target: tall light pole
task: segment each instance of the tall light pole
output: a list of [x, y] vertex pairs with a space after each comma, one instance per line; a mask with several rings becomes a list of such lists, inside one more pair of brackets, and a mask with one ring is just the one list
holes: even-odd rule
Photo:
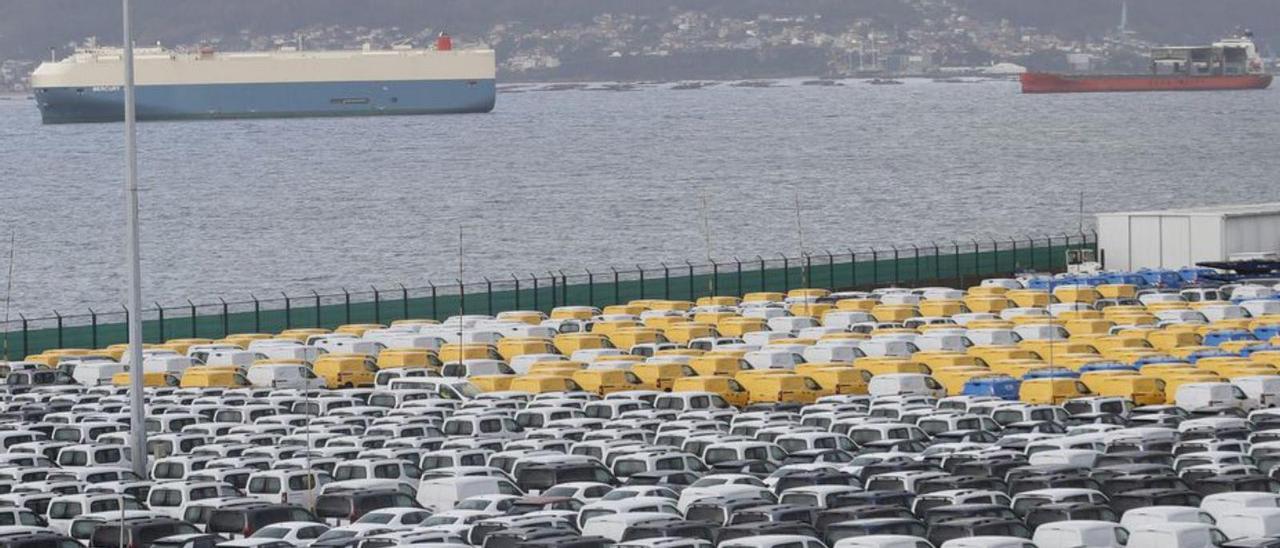
[[139, 222], [138, 217], [139, 206], [138, 199], [136, 127], [135, 73], [130, 0], [122, 0], [124, 55], [124, 107], [126, 166], [127, 231], [126, 240], [129, 288], [128, 301], [128, 351], [130, 371], [131, 443], [131, 457], [134, 471], [141, 477], [147, 477], [148, 471], [146, 444], [142, 347], [142, 314]]

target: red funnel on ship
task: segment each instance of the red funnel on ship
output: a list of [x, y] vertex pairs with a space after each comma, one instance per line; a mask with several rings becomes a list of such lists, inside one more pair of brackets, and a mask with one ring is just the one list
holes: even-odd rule
[[447, 33], [441, 32], [438, 37], [436, 43], [436, 49], [439, 51], [451, 51], [453, 48], [452, 39]]

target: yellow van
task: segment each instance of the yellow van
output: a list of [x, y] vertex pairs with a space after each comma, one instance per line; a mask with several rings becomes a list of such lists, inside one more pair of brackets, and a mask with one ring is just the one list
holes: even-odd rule
[[932, 370], [937, 370], [941, 368], [950, 367], [980, 366], [977, 358], [961, 352], [921, 351], [913, 354], [910, 360], [926, 365]]
[[997, 361], [1019, 359], [1040, 359], [1039, 355], [1032, 351], [1023, 349], [1017, 346], [1009, 345], [994, 345], [992, 346], [972, 346], [965, 350], [967, 354], [980, 360], [980, 365], [988, 365]]
[[[111, 345], [97, 352], [97, 353], [111, 357], [114, 361], [122, 361], [126, 352], [127, 352], [129, 345], [128, 343], [121, 343]], [[156, 348], [156, 345], [144, 343], [142, 346], [143, 350]]]
[[582, 387], [571, 378], [567, 377], [536, 375], [525, 375], [514, 378], [507, 390], [537, 394], [555, 392], [582, 391]]
[[646, 362], [634, 364], [630, 369], [642, 382], [645, 389], [651, 390], [670, 391], [676, 379], [698, 375], [697, 371], [688, 365], [671, 362]]
[[509, 361], [518, 356], [529, 354], [538, 354], [557, 353], [557, 349], [551, 339], [532, 337], [506, 337], [499, 340], [496, 345], [496, 350], [501, 356], [503, 360]]
[[600, 312], [593, 307], [581, 306], [564, 306], [553, 308], [549, 316], [552, 320], [590, 320]]
[[1072, 338], [1083, 335], [1095, 335], [1100, 336], [1109, 334], [1110, 330], [1115, 324], [1110, 321], [1102, 319], [1072, 319], [1066, 321], [1064, 326]]
[[1136, 298], [1138, 289], [1136, 285], [1128, 284], [1102, 284], [1095, 287], [1101, 297], [1111, 299], [1129, 299]]
[[232, 334], [214, 342], [231, 344], [237, 346], [242, 349], [247, 349], [250, 343], [255, 340], [265, 340], [275, 338], [275, 335], [262, 333], [241, 333], [239, 334]]
[[183, 355], [185, 355], [191, 346], [214, 343], [213, 339], [203, 338], [181, 338], [177, 339], [171, 339], [162, 344], [156, 346], [157, 348], [168, 349]]
[[919, 317], [920, 313], [914, 305], [896, 305], [882, 304], [874, 307], [870, 312], [873, 317], [879, 322], [886, 322], [899, 323], [909, 318]]
[[873, 375], [868, 370], [851, 367], [845, 364], [828, 367], [797, 369], [797, 373], [813, 380], [819, 386], [818, 397], [838, 394], [867, 395], [869, 382]]
[[179, 385], [182, 388], [235, 388], [247, 386], [251, 384], [239, 368], [232, 367], [213, 367], [202, 366], [188, 368], [182, 375]]
[[644, 383], [639, 376], [629, 371], [619, 370], [607, 370], [588, 369], [575, 371], [571, 377], [583, 390], [603, 396], [614, 392], [645, 389]]
[[920, 302], [917, 308], [921, 316], [932, 317], [950, 317], [959, 314], [969, 312], [968, 308], [964, 305], [963, 301], [957, 300], [925, 300]]
[[366, 387], [373, 386], [375, 374], [379, 370], [376, 361], [373, 357], [361, 354], [326, 354], [318, 358], [313, 365], [313, 372], [318, 376], [324, 379], [328, 388], [334, 389], [341, 388]]
[[845, 311], [857, 311], [870, 313], [874, 308], [880, 304], [878, 300], [866, 298], [852, 298], [850, 299], [842, 299], [836, 302], [836, 310]]
[[1077, 303], [1092, 304], [1102, 297], [1095, 288], [1089, 286], [1073, 285], [1064, 285], [1053, 288], [1053, 294], [1061, 303]]
[[834, 309], [834, 305], [830, 303], [798, 302], [788, 306], [788, 310], [792, 315], [806, 317], [821, 318], [825, 313]]
[[740, 407], [750, 404], [750, 395], [746, 388], [738, 381], [728, 376], [714, 375], [716, 376], [706, 376], [686, 377], [675, 380], [672, 388], [672, 392], [710, 392], [720, 395], [730, 404]]
[[1070, 399], [1093, 395], [1088, 387], [1078, 380], [1065, 378], [1043, 378], [1022, 381], [1019, 393], [1020, 400], [1025, 403], [1060, 405]]
[[1036, 370], [1046, 369], [1053, 366], [1039, 359], [1005, 359], [988, 362], [988, 367], [992, 372], [1012, 377], [1016, 379], [1020, 379], [1029, 372]]
[[593, 325], [591, 333], [602, 335], [611, 338], [612, 334], [617, 331], [628, 328], [642, 327], [645, 325], [636, 320], [626, 319], [616, 319], [612, 320], [608, 320], [596, 321]]
[[815, 401], [821, 388], [813, 379], [799, 375], [787, 373], [780, 374], [739, 376], [738, 381], [748, 390], [750, 397], [750, 403], [791, 403], [810, 404]]
[[707, 296], [698, 298], [695, 303], [697, 307], [735, 307], [741, 304], [741, 298], [730, 296]]
[[931, 374], [931, 369], [924, 364], [905, 358], [883, 357], [862, 357], [854, 360], [853, 365], [858, 368], [864, 369], [875, 375], [880, 375], [900, 373], [908, 373]]
[[435, 352], [427, 349], [415, 348], [398, 348], [396, 349], [387, 349], [380, 352], [376, 360], [377, 368], [382, 369], [413, 368], [426, 368], [438, 372], [443, 364]]
[[543, 375], [545, 371], [564, 370], [579, 370], [587, 368], [587, 364], [579, 361], [561, 360], [549, 360], [547, 361], [538, 361], [531, 364], [526, 372], [530, 375]]
[[301, 343], [305, 344], [309, 337], [330, 334], [330, 330], [319, 328], [297, 328], [281, 331], [275, 338], [292, 340]]
[[333, 332], [337, 334], [349, 334], [358, 337], [363, 336], [367, 331], [379, 329], [385, 329], [386, 326], [381, 324], [367, 323], [361, 324], [347, 324], [338, 326]]
[[[177, 374], [166, 372], [146, 372], [143, 376], [143, 383], [144, 387], [176, 387], [180, 385], [181, 381], [181, 377]], [[116, 386], [131, 386], [130, 372], [115, 373], [112, 377], [112, 384]]]
[[579, 350], [592, 349], [602, 349], [615, 348], [606, 336], [595, 333], [567, 333], [556, 335], [552, 341], [556, 349], [562, 354], [568, 356]]
[[1147, 332], [1147, 340], [1158, 350], [1167, 352], [1177, 348], [1191, 346], [1196, 346], [1200, 345], [1202, 341], [1202, 337], [1195, 333], [1190, 331], [1174, 331], [1165, 329], [1163, 330], [1155, 330]]
[[637, 345], [644, 344], [667, 342], [666, 338], [660, 330], [647, 327], [633, 327], [616, 330], [609, 336], [610, 340], [616, 348], [627, 350]]
[[523, 323], [529, 325], [536, 326], [541, 324], [547, 318], [546, 314], [539, 311], [527, 310], [517, 310], [513, 311], [506, 311], [497, 315], [496, 319], [504, 321], [510, 321]]
[[1097, 378], [1086, 383], [1095, 394], [1102, 396], [1114, 396], [1128, 398], [1137, 406], [1164, 404], [1166, 400], [1166, 395], [1163, 389], [1165, 382], [1157, 378], [1138, 374], [1132, 375], [1116, 375]]
[[742, 302], [746, 303], [761, 302], [781, 302], [785, 300], [786, 295], [780, 292], [754, 292], [743, 295]]
[[[747, 333], [768, 330], [767, 321], [760, 318], [738, 317], [731, 317], [720, 320], [716, 325], [716, 330], [722, 336], [739, 338]], [[666, 335], [675, 342], [675, 338], [669, 331]]]
[[737, 313], [729, 311], [718, 310], [716, 311], [705, 311], [695, 312], [691, 322], [715, 327], [720, 321], [728, 318], [739, 317]]
[[751, 369], [750, 365], [740, 356], [721, 354], [709, 353], [690, 359], [689, 366], [700, 376], [734, 376], [738, 371]]
[[997, 285], [984, 286], [980, 285], [967, 288], [966, 294], [972, 296], [1005, 296], [1011, 290], [1005, 287]]
[[[669, 324], [663, 332], [668, 341], [681, 346], [687, 346], [691, 340], [698, 338], [713, 337], [717, 335], [717, 328], [705, 324], [688, 321]], [[729, 318], [729, 320], [736, 319], [743, 319], [741, 318]]]
[[480, 375], [466, 378], [469, 382], [482, 392], [500, 392], [510, 390], [511, 383], [518, 377], [514, 375]]
[[98, 354], [98, 351], [87, 349], [50, 349], [39, 354], [25, 356], [24, 361], [44, 364], [49, 367], [56, 367], [62, 357], [85, 356]]
[[502, 356], [498, 352], [495, 346], [489, 344], [477, 343], [468, 343], [464, 344], [450, 343], [446, 343], [440, 347], [438, 354], [438, 358], [443, 362], [447, 363], [452, 362], [461, 362], [466, 360], [479, 359], [490, 359], [501, 360]]
[[984, 296], [971, 294], [965, 297], [963, 301], [966, 307], [971, 311], [977, 313], [992, 313], [997, 314], [1006, 309], [1013, 307], [1010, 300], [1002, 296]]
[[1051, 295], [1047, 291], [1027, 289], [1009, 290], [1004, 296], [1008, 299], [1014, 302], [1017, 307], [1026, 308], [1038, 307], [1043, 308], [1052, 303]]

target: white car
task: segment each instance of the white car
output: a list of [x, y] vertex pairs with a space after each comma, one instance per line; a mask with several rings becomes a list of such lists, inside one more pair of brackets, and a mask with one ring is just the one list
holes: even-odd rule
[[386, 508], [368, 512], [358, 520], [355, 524], [378, 524], [393, 527], [409, 527], [416, 526], [431, 516], [431, 512], [421, 509], [420, 508]]
[[280, 522], [261, 528], [252, 535], [249, 539], [268, 539], [285, 541], [299, 548], [306, 548], [331, 528], [327, 525], [311, 522], [292, 521], [294, 522]]

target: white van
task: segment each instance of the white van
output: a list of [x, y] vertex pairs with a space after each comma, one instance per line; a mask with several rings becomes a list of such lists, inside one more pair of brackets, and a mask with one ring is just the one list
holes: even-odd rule
[[1131, 530], [1146, 526], [1159, 525], [1174, 522], [1202, 523], [1213, 524], [1216, 520], [1205, 511], [1194, 507], [1180, 506], [1151, 506], [1130, 509], [1124, 513], [1120, 521], [1121, 525]]
[[929, 548], [933, 546], [925, 538], [907, 535], [886, 535], [871, 535], [847, 538], [838, 540], [831, 548]]
[[1228, 540], [1225, 534], [1217, 528], [1209, 524], [1197, 523], [1176, 522], [1157, 525], [1142, 526], [1131, 530], [1127, 548], [1206, 548], [1212, 546], [1220, 546]]
[[270, 503], [297, 504], [307, 507], [313, 507], [320, 488], [331, 480], [324, 472], [309, 471], [301, 469], [281, 469], [254, 472], [248, 478], [245, 491], [247, 495]]
[[1242, 389], [1237, 385], [1230, 383], [1200, 382], [1184, 384], [1178, 387], [1175, 398], [1177, 406], [1191, 412], [1207, 407], [1216, 406], [1226, 406], [1237, 407], [1248, 411], [1257, 407], [1256, 403], [1251, 402]]
[[1035, 531], [1032, 540], [1038, 548], [1075, 548], [1085, 546], [1092, 548], [1118, 548], [1126, 546], [1129, 535], [1125, 528], [1113, 522], [1092, 520], [1071, 520], [1041, 524]]
[[303, 365], [295, 364], [257, 364], [248, 368], [246, 377], [253, 386], [280, 389], [302, 389], [306, 390], [324, 388], [326, 384], [325, 380], [320, 378], [309, 368]]
[[273, 360], [299, 360], [311, 363], [316, 361], [325, 351], [317, 347], [304, 345], [296, 341], [291, 340], [267, 339], [251, 341], [248, 349], [262, 354]]
[[89, 387], [111, 384], [112, 378], [115, 374], [127, 371], [126, 364], [110, 361], [89, 361], [77, 364], [72, 373], [72, 377], [78, 384]]
[[1250, 537], [1270, 537], [1280, 534], [1280, 508], [1244, 508], [1223, 513], [1217, 520], [1217, 527], [1231, 539]]
[[1270, 408], [1280, 406], [1280, 376], [1270, 375], [1239, 377], [1230, 380], [1230, 383], [1240, 388], [1250, 400], [1250, 404], [1256, 408]]
[[1037, 546], [1029, 540], [1017, 537], [999, 536], [973, 536], [975, 537], [959, 538], [950, 540], [943, 543], [939, 548], [1037, 548]]
[[1208, 495], [1202, 500], [1200, 508], [1216, 519], [1222, 516], [1237, 510], [1247, 508], [1273, 508], [1280, 507], [1280, 495], [1267, 492], [1232, 492]]
[[517, 374], [508, 364], [500, 360], [488, 359], [473, 359], [460, 362], [451, 362], [443, 364], [440, 371], [440, 376], [448, 378], [463, 378], [475, 376], [496, 375], [513, 375]]
[[901, 395], [919, 395], [937, 398], [946, 397], [946, 390], [944, 386], [931, 376], [917, 373], [901, 373], [895, 374], [878, 375], [872, 378], [868, 385], [868, 391], [872, 398]]
[[423, 481], [419, 484], [416, 499], [423, 508], [436, 512], [452, 510], [457, 503], [463, 500], [480, 495], [506, 495], [523, 496], [523, 492], [515, 485], [505, 478], [478, 476], [466, 476], [431, 479]]
[[780, 369], [793, 370], [797, 365], [805, 363], [805, 359], [798, 353], [789, 348], [764, 348], [764, 349], [748, 352], [742, 357], [755, 369]]
[[145, 357], [143, 363], [143, 369], [145, 373], [168, 373], [180, 375], [194, 365], [194, 360], [189, 357], [175, 354], [173, 355], [159, 355]]
[[236, 349], [234, 350], [215, 350], [208, 353], [204, 360], [204, 365], [211, 366], [221, 366], [232, 365], [243, 368], [247, 368], [251, 366], [255, 360], [266, 359], [266, 356], [259, 353], [250, 351]]
[[1084, 468], [1092, 468], [1102, 453], [1099, 451], [1087, 449], [1055, 449], [1041, 451], [1031, 454], [1028, 461], [1031, 466], [1053, 465], [1060, 465]]

